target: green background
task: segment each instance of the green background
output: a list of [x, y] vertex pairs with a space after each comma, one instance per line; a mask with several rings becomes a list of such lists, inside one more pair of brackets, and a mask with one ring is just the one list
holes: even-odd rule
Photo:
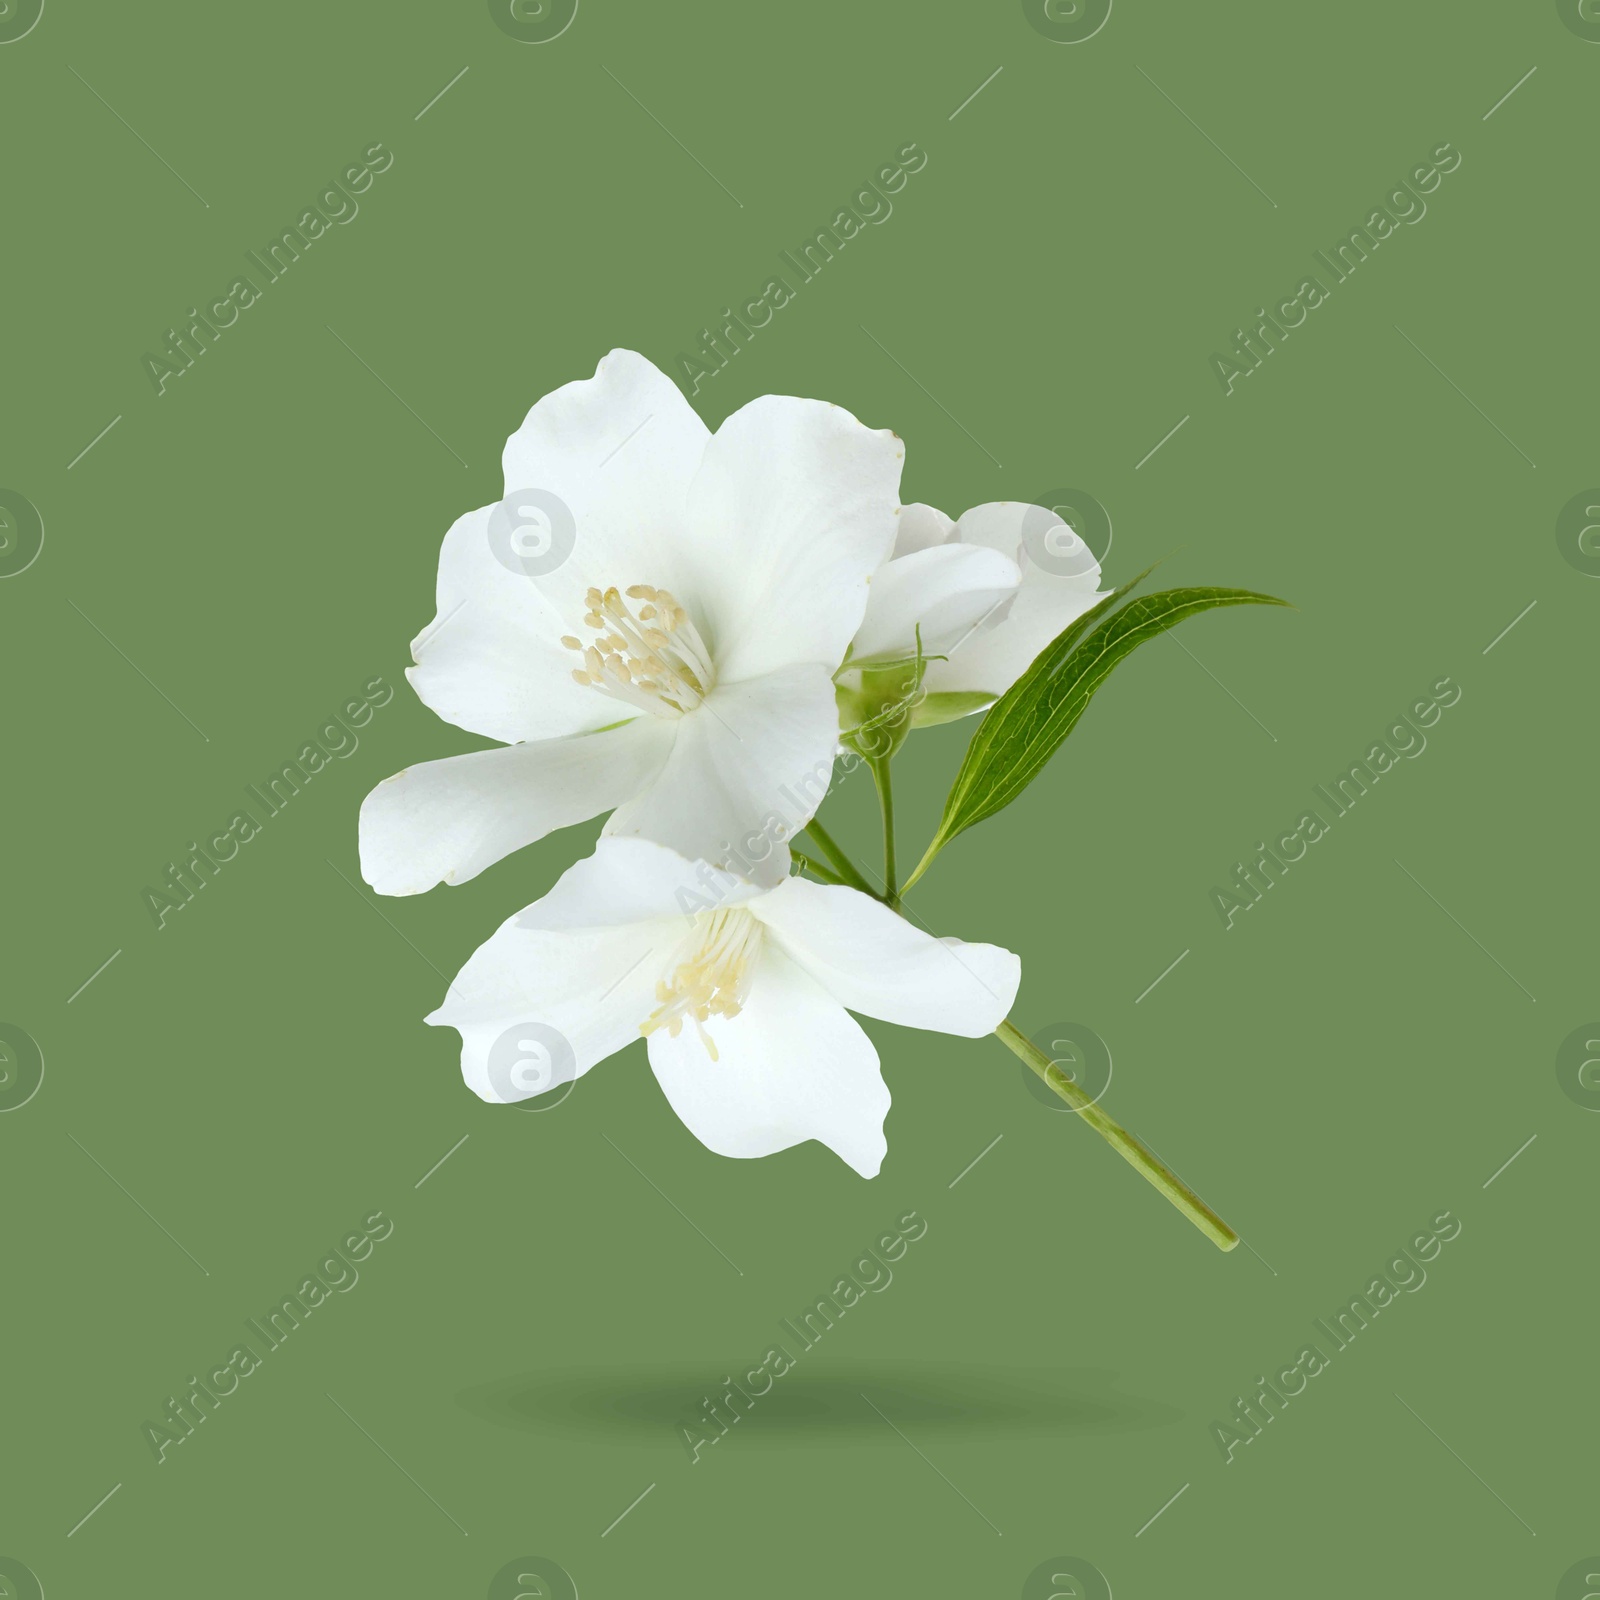
[[[1595, 582], [1557, 549], [1558, 512], [1595, 482], [1592, 150], [1600, 50], [1544, 2], [1500, 8], [1118, 5], [1093, 39], [1055, 43], [1020, 8], [585, 4], [560, 39], [521, 44], [484, 7], [48, 5], [30, 35], [0, 47], [7, 317], [0, 479], [44, 516], [40, 558], [0, 584], [8, 854], [1, 1016], [44, 1050], [40, 1092], [0, 1120], [5, 1246], [2, 1554], [65, 1595], [483, 1594], [508, 1561], [558, 1561], [585, 1595], [1017, 1594], [1056, 1556], [1094, 1563], [1116, 1594], [1550, 1593], [1594, 1545], [1591, 1163], [1600, 1117], [1560, 1091], [1557, 1047], [1599, 1013], [1591, 948]], [[1116, 1060], [1107, 1104], [1240, 1229], [1249, 1247], [1221, 1256], [1083, 1126], [1041, 1104], [1001, 1046], [871, 1025], [894, 1097], [884, 1173], [868, 1184], [817, 1144], [749, 1164], [712, 1156], [675, 1121], [635, 1045], [544, 1113], [484, 1107], [460, 1083], [455, 1033], [421, 1024], [468, 953], [590, 846], [598, 823], [563, 832], [461, 888], [380, 903], [358, 879], [355, 812], [368, 788], [403, 765], [478, 746], [419, 705], [402, 678], [449, 521], [500, 494], [499, 448], [532, 402], [622, 344], [670, 365], [909, 140], [929, 155], [893, 206], [693, 399], [709, 424], [767, 391], [826, 397], [906, 439], [904, 494], [950, 510], [1073, 484], [1112, 516], [1108, 575], [1261, 588], [1301, 609], [1215, 613], [1141, 652], [1100, 695], [1064, 753], [1007, 816], [958, 840], [911, 901], [928, 926], [1022, 954], [1018, 1024], [1092, 1027]], [[691, 1464], [673, 1426], [911, 1209], [928, 1233], [730, 1437]], [[374, 1209], [395, 1223], [350, 1292], [322, 1309], [158, 1466], [140, 1429]], [[1209, 1427], [1445, 1208], [1463, 1233], [1262, 1437], [1225, 1464]], [[337, 761], [158, 932], [140, 895], [375, 674], [398, 690]], [[1446, 674], [1463, 698], [1264, 901], [1225, 930], [1209, 892]], [[140, 362], [375, 140], [395, 161], [336, 228], [158, 398]], [[1207, 361], [1444, 141], [1463, 163], [1277, 354], [1225, 396]], [[971, 724], [917, 735], [897, 767], [906, 854], [919, 854]], [[858, 775], [829, 803], [844, 838], [872, 849], [871, 787]]]

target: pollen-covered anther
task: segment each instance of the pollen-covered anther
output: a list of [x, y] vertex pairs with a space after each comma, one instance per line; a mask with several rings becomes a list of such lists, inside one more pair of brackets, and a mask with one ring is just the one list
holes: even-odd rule
[[[709, 652], [684, 607], [667, 591], [641, 584], [629, 586], [625, 597], [616, 587], [587, 589], [584, 623], [596, 636], [589, 645], [572, 635], [562, 637], [562, 645], [583, 655], [584, 665], [571, 673], [575, 681], [627, 702], [652, 715], [672, 718], [697, 707], [713, 687], [714, 673]], [[644, 602], [635, 609], [629, 602]]]
[[697, 914], [690, 951], [667, 978], [656, 982], [657, 1008], [639, 1028], [645, 1037], [664, 1028], [671, 1038], [678, 1037], [686, 1019], [692, 1023], [712, 1062], [718, 1060], [717, 1047], [703, 1025], [715, 1015], [730, 1019], [738, 1015], [751, 987], [761, 944], [761, 925], [747, 910], [735, 908]]

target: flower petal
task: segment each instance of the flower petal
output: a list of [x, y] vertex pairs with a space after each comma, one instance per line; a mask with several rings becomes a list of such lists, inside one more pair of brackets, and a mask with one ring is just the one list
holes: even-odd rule
[[532, 563], [531, 582], [574, 624], [583, 617], [585, 590], [647, 583], [677, 592], [685, 579], [678, 559], [696, 530], [685, 518], [686, 500], [712, 436], [674, 383], [638, 353], [618, 348], [600, 360], [593, 378], [572, 382], [542, 398], [507, 442], [503, 456], [507, 497], [532, 489], [555, 495], [570, 516], [570, 526], [554, 530], [571, 551], [561, 561]]
[[872, 577], [866, 612], [852, 649], [851, 663], [903, 659], [914, 655], [919, 632], [924, 654], [949, 651], [1014, 593], [1022, 577], [1016, 562], [996, 550], [955, 543], [935, 546], [887, 561]]
[[517, 917], [519, 927], [554, 931], [566, 929], [593, 929], [655, 919], [681, 919], [703, 910], [742, 904], [761, 892], [757, 886], [644, 838], [602, 837], [591, 855], [568, 869], [549, 892]]
[[952, 541], [955, 537], [955, 523], [939, 509], [922, 503], [910, 503], [901, 508], [893, 552], [895, 558]]
[[852, 1011], [902, 1025], [974, 1038], [993, 1031], [1009, 1012], [1020, 981], [1020, 958], [999, 946], [933, 937], [870, 897], [851, 889], [821, 885], [792, 877], [773, 892], [750, 904], [749, 910], [770, 930], [771, 940], [815, 979], [834, 999]]
[[1099, 585], [1100, 571], [1097, 559], [1068, 523], [1051, 509], [1017, 502], [993, 502], [968, 510], [955, 526], [958, 541], [998, 550], [1019, 561], [1026, 577], [1049, 577], [1072, 581], [1083, 590], [1092, 591]]
[[568, 384], [539, 400], [505, 448], [506, 499], [459, 519], [441, 549], [435, 621], [412, 646], [418, 665], [409, 675], [420, 697], [442, 716], [462, 727], [509, 743], [593, 729], [616, 719], [615, 703], [572, 682], [573, 657], [558, 644], [563, 634], [581, 634], [586, 588], [651, 583], [671, 589], [678, 578], [674, 557], [685, 541], [685, 498], [710, 435], [673, 383], [643, 358], [621, 349], [602, 359], [593, 378]]
[[705, 703], [676, 722], [676, 741], [664, 767], [647, 790], [615, 812], [604, 829], [608, 836], [642, 836], [766, 886], [781, 881], [788, 869], [787, 840], [807, 822], [827, 792], [838, 738], [838, 715], [833, 684], [826, 667], [800, 665], [732, 685], [719, 684]]
[[694, 1029], [686, 1027], [675, 1040], [660, 1030], [648, 1036], [650, 1065], [680, 1120], [711, 1150], [730, 1157], [759, 1158], [812, 1138], [824, 1143], [864, 1177], [876, 1176], [886, 1151], [883, 1123], [891, 1102], [874, 1047], [858, 1023], [808, 975], [771, 945], [764, 951], [744, 1008], [734, 1018], [714, 1017], [705, 1026], [716, 1045], [719, 1059], [712, 1061]]
[[442, 718], [462, 728], [508, 744], [587, 731], [617, 720], [617, 702], [575, 682], [571, 675], [577, 658], [558, 643], [570, 627], [525, 575], [508, 570], [493, 554], [490, 526], [496, 507], [486, 507], [459, 518], [446, 535], [439, 558], [436, 617], [411, 644], [415, 664], [406, 674], [419, 698]]
[[970, 691], [999, 696], [1011, 687], [1044, 648], [1074, 620], [1092, 607], [1102, 596], [1081, 590], [1068, 580], [1027, 572], [1007, 615], [990, 628], [979, 629], [949, 654], [949, 660], [929, 662], [923, 686], [927, 695]]
[[431, 1025], [456, 1027], [462, 1036], [461, 1072], [470, 1089], [490, 1103], [510, 1103], [544, 1093], [574, 1079], [640, 1036], [640, 1026], [654, 1008], [654, 985], [662, 969], [649, 957], [659, 938], [659, 924], [648, 923], [578, 934], [523, 929], [513, 916], [470, 957], [440, 1007], [425, 1019]]
[[804, 662], [837, 668], [865, 612], [868, 577], [888, 555], [894, 538], [903, 445], [890, 431], [868, 429], [844, 409], [818, 401], [768, 395], [746, 405], [727, 419], [712, 438], [689, 494], [689, 523], [694, 536], [685, 553], [694, 570], [680, 598], [696, 612], [715, 656], [720, 681], [733, 683]]
[[1043, 508], [1012, 502], [985, 504], [965, 513], [957, 524], [958, 539], [1001, 551], [1020, 560], [1023, 580], [1011, 604], [952, 651], [947, 661], [929, 663], [923, 686], [928, 695], [958, 692], [1004, 693], [1058, 634], [1099, 600], [1100, 567], [1090, 550], [1058, 515]]
[[420, 894], [439, 882], [464, 883], [497, 860], [555, 830], [608, 811], [647, 788], [668, 761], [674, 740], [673, 725], [648, 715], [604, 731], [487, 750], [413, 766], [384, 781], [368, 795], [360, 810], [359, 837], [362, 875], [379, 894]]

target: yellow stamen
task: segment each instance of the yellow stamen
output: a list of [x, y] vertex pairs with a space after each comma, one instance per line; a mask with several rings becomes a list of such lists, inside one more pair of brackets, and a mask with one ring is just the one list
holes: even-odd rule
[[[667, 591], [645, 584], [635, 584], [622, 591], [616, 586], [586, 590], [584, 623], [595, 636], [589, 645], [571, 634], [560, 639], [565, 647], [582, 653], [586, 670], [573, 679], [660, 717], [678, 717], [700, 705], [715, 683], [711, 655], [685, 608]], [[649, 602], [634, 609], [627, 601]]]
[[762, 943], [761, 925], [743, 906], [697, 914], [687, 953], [666, 980], [658, 980], [655, 991], [658, 1007], [640, 1027], [645, 1037], [665, 1027], [669, 1037], [677, 1038], [686, 1019], [692, 1022], [712, 1062], [719, 1060], [716, 1044], [703, 1026], [715, 1016], [731, 1019], [740, 1013], [752, 982]]

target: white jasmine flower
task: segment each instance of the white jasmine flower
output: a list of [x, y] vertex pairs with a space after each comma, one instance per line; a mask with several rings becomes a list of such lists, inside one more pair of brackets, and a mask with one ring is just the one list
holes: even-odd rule
[[[435, 620], [414, 643], [409, 678], [421, 699], [445, 719], [506, 746], [411, 767], [377, 787], [361, 808], [362, 874], [379, 893], [408, 894], [463, 880], [553, 830], [612, 810], [606, 833], [655, 838], [713, 863], [748, 862], [742, 843], [771, 816], [782, 815], [780, 838], [800, 828], [824, 793], [839, 732], [832, 678], [864, 616], [870, 576], [893, 546], [903, 449], [897, 438], [823, 402], [768, 395], [740, 409], [710, 434], [672, 382], [641, 356], [618, 349], [602, 360], [593, 378], [568, 384], [538, 402], [504, 449], [505, 499], [458, 519], [441, 547]], [[781, 844], [749, 868], [767, 882], [783, 877], [788, 853]]]
[[994, 1031], [1008, 1012], [1021, 976], [1018, 957], [996, 946], [935, 939], [864, 893], [791, 878], [769, 890], [642, 839], [602, 838], [593, 855], [569, 869], [545, 897], [507, 921], [469, 960], [430, 1023], [459, 1029], [465, 1082], [485, 1100], [501, 1103], [524, 1099], [568, 1083], [643, 1034], [653, 1072], [681, 1120], [710, 1149], [726, 1156], [759, 1157], [816, 1138], [866, 1178], [877, 1174], [887, 1147], [882, 1126], [891, 1100], [871, 1040], [848, 1012], [972, 1038]]
[[915, 718], [921, 724], [983, 708], [1008, 689], [1052, 639], [1099, 600], [1100, 564], [1070, 526], [1053, 511], [1013, 501], [976, 506], [955, 522], [930, 505], [904, 506], [891, 559], [873, 578], [868, 607], [851, 658], [905, 659], [915, 654], [915, 624], [922, 623], [922, 651], [930, 657], [922, 682], [925, 699]]

